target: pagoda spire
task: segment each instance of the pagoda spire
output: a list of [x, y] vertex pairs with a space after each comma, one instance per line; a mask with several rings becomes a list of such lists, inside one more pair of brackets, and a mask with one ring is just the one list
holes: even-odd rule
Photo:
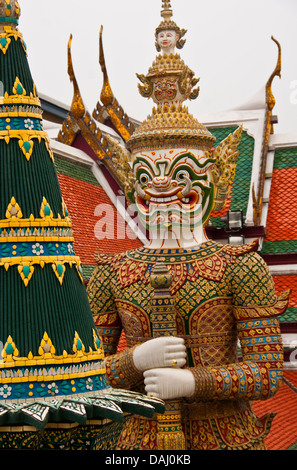
[[[0, 395], [1, 425], [10, 426], [12, 433], [3, 438], [0, 429], [0, 448], [26, 445], [22, 426], [30, 425], [35, 431], [44, 429], [48, 422], [59, 423], [59, 435], [63, 435], [63, 423], [66, 423], [64, 438], [69, 446], [69, 422], [86, 425], [88, 419], [108, 418], [122, 421], [121, 402], [139, 406], [138, 411], [153, 414], [155, 408], [146, 402], [121, 395], [113, 396], [114, 391], [106, 383], [103, 348], [95, 327], [84, 284], [80, 260], [75, 251], [71, 220], [62, 196], [54, 164], [54, 158], [48, 135], [43, 128], [41, 105], [28, 63], [26, 47], [22, 35], [17, 28], [21, 8], [16, 0], [0, 0], [0, 80], [2, 84], [2, 95], [0, 99], [0, 305], [0, 340], [3, 346], [0, 367]], [[46, 448], [47, 432], [43, 433], [42, 438], [28, 430], [37, 442], [29, 444], [35, 448], [42, 442]], [[90, 442], [101, 440], [95, 425], [93, 437], [85, 430]], [[22, 430], [18, 440], [17, 429]]]

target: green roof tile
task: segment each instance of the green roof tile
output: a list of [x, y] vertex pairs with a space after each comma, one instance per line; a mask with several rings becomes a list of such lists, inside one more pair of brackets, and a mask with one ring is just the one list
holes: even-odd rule
[[266, 254], [278, 254], [293, 253], [297, 253], [297, 241], [295, 240], [279, 240], [277, 241], [264, 241], [261, 252], [261, 254], [265, 255]]
[[297, 322], [297, 308], [295, 307], [289, 307], [284, 314], [278, 317], [281, 323], [286, 322], [294, 323]]
[[291, 147], [293, 148], [278, 149], [275, 151], [274, 160], [274, 169], [278, 169], [295, 168], [297, 167], [297, 147]]
[[82, 265], [83, 276], [85, 280], [89, 280], [96, 266], [97, 265]]
[[90, 169], [76, 163], [73, 163], [55, 156], [55, 165], [57, 173], [61, 174], [86, 182], [100, 187], [100, 185]]

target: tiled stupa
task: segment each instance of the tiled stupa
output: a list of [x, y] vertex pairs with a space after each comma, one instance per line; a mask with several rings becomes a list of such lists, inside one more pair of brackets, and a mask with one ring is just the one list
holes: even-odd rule
[[[96, 332], [83, 280], [79, 257], [75, 255], [71, 221], [61, 193], [54, 164], [54, 158], [47, 133], [43, 129], [42, 114], [39, 97], [28, 66], [26, 46], [18, 27], [20, 8], [17, 0], [0, 0], [0, 188], [0, 312], [0, 339], [2, 343], [2, 356], [0, 366], [0, 448], [65, 448], [108, 448], [116, 437], [120, 423], [124, 418], [124, 411], [149, 415], [154, 413], [153, 401], [141, 395], [111, 389], [106, 382], [103, 351], [101, 341]], [[161, 403], [155, 400], [156, 407]]]

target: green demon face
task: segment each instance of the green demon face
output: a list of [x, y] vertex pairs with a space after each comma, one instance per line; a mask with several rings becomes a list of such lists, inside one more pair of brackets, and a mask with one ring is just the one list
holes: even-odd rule
[[195, 227], [201, 226], [206, 222], [213, 207], [213, 187], [209, 170], [214, 164], [215, 160], [201, 150], [165, 150], [138, 153], [134, 161], [133, 168], [136, 181], [135, 187], [136, 193], [136, 204], [140, 219], [148, 230], [165, 229], [169, 231], [194, 230]]

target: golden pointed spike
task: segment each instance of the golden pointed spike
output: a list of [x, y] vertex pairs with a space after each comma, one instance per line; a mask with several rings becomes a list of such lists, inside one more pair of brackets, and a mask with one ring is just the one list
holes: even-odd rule
[[277, 44], [278, 48], [278, 56], [277, 63], [274, 70], [268, 80], [266, 84], [266, 102], [270, 111], [273, 109], [275, 105], [275, 99], [272, 92], [272, 84], [273, 80], [277, 75], [280, 79], [281, 77], [281, 47], [278, 41], [272, 36], [271, 35], [271, 39]]
[[74, 89], [74, 93], [72, 103], [70, 110], [71, 114], [75, 117], [74, 118], [78, 119], [84, 116], [85, 112], [85, 108], [80, 92], [75, 75], [73, 65], [71, 51], [72, 38], [72, 34], [71, 33], [68, 43], [68, 73], [70, 80], [73, 84]]
[[115, 99], [113, 93], [111, 89], [107, 72], [104, 54], [103, 45], [102, 34], [103, 36], [103, 27], [101, 24], [101, 27], [99, 37], [99, 64], [100, 64], [103, 75], [103, 85], [100, 97], [102, 103], [106, 106], [111, 105]]

